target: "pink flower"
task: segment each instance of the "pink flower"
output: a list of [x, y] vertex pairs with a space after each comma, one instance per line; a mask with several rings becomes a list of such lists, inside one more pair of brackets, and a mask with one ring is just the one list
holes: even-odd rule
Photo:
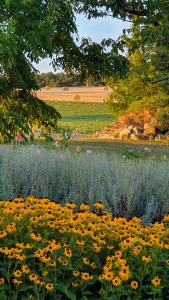
[[16, 141], [21, 142], [23, 141], [23, 137], [20, 135], [16, 135], [15, 138]]

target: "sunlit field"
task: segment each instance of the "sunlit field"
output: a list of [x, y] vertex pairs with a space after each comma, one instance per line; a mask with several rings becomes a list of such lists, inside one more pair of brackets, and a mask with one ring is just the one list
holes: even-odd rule
[[57, 109], [61, 114], [62, 115], [62, 119], [58, 121], [58, 126], [65, 128], [69, 127], [69, 128], [77, 130], [79, 133], [84, 134], [90, 134], [103, 130], [103, 129], [114, 121], [113, 113], [111, 109], [107, 104], [103, 103], [91, 103], [69, 102], [63, 102], [49, 101], [47, 102], [50, 106], [51, 105]]

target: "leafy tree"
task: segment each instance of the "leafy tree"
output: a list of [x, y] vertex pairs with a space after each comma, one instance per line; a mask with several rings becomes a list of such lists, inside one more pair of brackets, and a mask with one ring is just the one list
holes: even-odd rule
[[[122, 40], [114, 41], [110, 39], [103, 40], [101, 44], [94, 43], [88, 39], [84, 39], [77, 45], [75, 36], [78, 36], [76, 24], [75, 13], [83, 13], [89, 18], [103, 17], [108, 15], [141, 25], [142, 43], [153, 43], [158, 40], [159, 45], [164, 52], [164, 45], [168, 50], [169, 30], [168, 32], [169, 12], [169, 4], [168, 0], [114, 0], [108, 1], [102, 0], [98, 1], [85, 0], [81, 1], [77, 0], [14, 0], [1, 0], [0, 9], [0, 95], [1, 99], [0, 108], [1, 119], [0, 124], [0, 131], [3, 139], [12, 138], [13, 134], [20, 131], [24, 134], [31, 130], [31, 126], [39, 118], [46, 128], [51, 130], [52, 124], [57, 122], [58, 114], [53, 108], [48, 109], [44, 103], [33, 97], [30, 91], [38, 89], [36, 78], [36, 73], [32, 63], [34, 62], [38, 63], [40, 59], [47, 57], [52, 58], [54, 68], [61, 68], [70, 73], [75, 72], [80, 73], [84, 79], [87, 75], [89, 78], [96, 77], [100, 78], [118, 73], [124, 74], [128, 65], [125, 57], [122, 52], [124, 49], [124, 44]], [[29, 114], [23, 118], [24, 112], [24, 107], [30, 107], [30, 103], [34, 98], [35, 104], [34, 109], [31, 114], [31, 120], [29, 123]], [[11, 111], [10, 101], [18, 102], [14, 110]], [[52, 114], [52, 123], [48, 122], [43, 122], [43, 118], [47, 119]], [[10, 118], [11, 127], [8, 126], [8, 119]], [[166, 68], [165, 78], [168, 77]], [[4, 128], [7, 128], [7, 132], [4, 132]], [[21, 106], [19, 102], [24, 102]], [[159, 81], [164, 78], [158, 78]]]
[[158, 127], [163, 131], [167, 131], [169, 128], [169, 92], [167, 88], [167, 84], [161, 84], [160, 78], [164, 72], [164, 69], [160, 67], [161, 63], [160, 59], [158, 59], [157, 54], [159, 51], [159, 47], [156, 42], [150, 46], [142, 43], [142, 37], [140, 33], [140, 26], [134, 25], [130, 31], [130, 34], [132, 31], [132, 36], [125, 36], [124, 38], [129, 49], [137, 43], [137, 48], [133, 51], [128, 53], [128, 58], [130, 62], [130, 66], [129, 71], [125, 79], [115, 76], [109, 80], [108, 85], [112, 88], [111, 93], [108, 97], [108, 101], [113, 108], [114, 114], [118, 116], [122, 114], [127, 111], [133, 111], [137, 112], [142, 111], [143, 108], [147, 108], [148, 110], [152, 111], [156, 114], [158, 122]]
[[[18, 131], [24, 135], [31, 130], [31, 125], [39, 118], [46, 128], [51, 130], [51, 124], [55, 123], [55, 128], [59, 114], [52, 108], [47, 107], [43, 102], [38, 102], [38, 99], [34, 98], [34, 109], [31, 113], [31, 120], [29, 123], [29, 109], [27, 117], [22, 118], [24, 113], [24, 107], [29, 107], [33, 100], [32, 90], [36, 90], [38, 87], [36, 80], [36, 73], [32, 63], [34, 62], [38, 63], [42, 58], [49, 57], [53, 59], [53, 66], [56, 68], [60, 67], [69, 72], [75, 71], [81, 73], [83, 77], [90, 72], [91, 76], [100, 76], [114, 72], [121, 67], [122, 72], [126, 61], [122, 55], [118, 56], [118, 46], [115, 42], [111, 43], [114, 50], [107, 52], [107, 45], [104, 41], [101, 46], [89, 40], [83, 39], [79, 47], [77, 46], [74, 36], [78, 34], [75, 21], [75, 1], [67, 0], [59, 0], [55, 1], [51, 0], [1, 0], [0, 9], [0, 95], [1, 99], [0, 108], [1, 117], [0, 126], [0, 130], [3, 140], [10, 138]], [[43, 122], [43, 118], [50, 117], [51, 114], [52, 122]], [[11, 110], [11, 101], [16, 103], [15, 110]]]

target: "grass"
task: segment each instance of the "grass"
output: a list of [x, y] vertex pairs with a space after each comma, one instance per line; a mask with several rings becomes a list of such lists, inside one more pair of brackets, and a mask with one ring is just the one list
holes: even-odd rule
[[76, 129], [79, 133], [84, 134], [92, 134], [98, 131], [100, 131], [104, 129], [107, 125], [111, 124], [114, 120], [113, 114], [110, 108], [107, 104], [103, 103], [89, 103], [67, 102], [55, 102], [49, 101], [47, 102], [50, 106], [51, 105], [57, 109], [61, 114], [62, 115], [62, 119], [58, 121], [58, 126], [63, 127], [61, 128], [66, 128], [68, 127], [72, 129]]
[[38, 146], [33, 145], [22, 147], [0, 146], [0, 199], [12, 199], [17, 196], [35, 195], [37, 197], [45, 197], [62, 202], [71, 200], [78, 203], [86, 201], [91, 204], [95, 201], [99, 199], [103, 200], [107, 208], [111, 210], [114, 215], [119, 215], [129, 217], [134, 215], [143, 216], [146, 223], [169, 211], [169, 191], [168, 187], [169, 183], [169, 161], [160, 159], [158, 160], [150, 157], [146, 159], [127, 159], [120, 155], [113, 153], [94, 152], [90, 153], [85, 152], [78, 154], [69, 150], [62, 151], [54, 149], [49, 150]]

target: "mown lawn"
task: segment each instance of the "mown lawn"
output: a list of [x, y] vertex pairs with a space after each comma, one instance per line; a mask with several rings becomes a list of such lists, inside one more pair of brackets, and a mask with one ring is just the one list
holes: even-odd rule
[[91, 134], [104, 129], [107, 125], [111, 124], [114, 120], [113, 114], [111, 109], [107, 104], [103, 103], [94, 103], [62, 102], [48, 101], [47, 103], [50, 105], [54, 106], [61, 114], [62, 115], [62, 119], [58, 121], [58, 125], [63, 128], [67, 128], [76, 129], [79, 133], [86, 134]]

